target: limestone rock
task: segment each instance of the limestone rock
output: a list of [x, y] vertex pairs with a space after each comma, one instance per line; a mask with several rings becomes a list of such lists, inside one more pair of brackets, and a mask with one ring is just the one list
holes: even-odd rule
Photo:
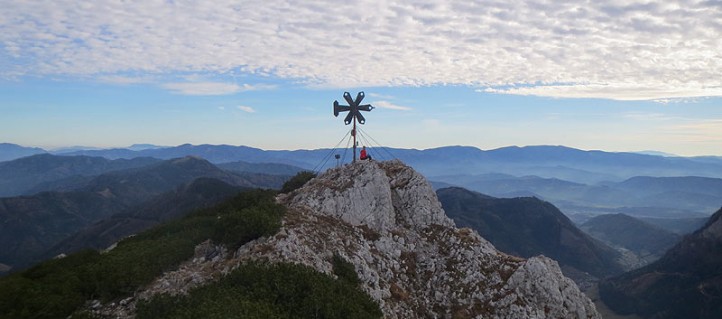
[[305, 264], [325, 273], [332, 274], [331, 257], [337, 253], [354, 265], [365, 291], [379, 302], [386, 318], [440, 317], [446, 318], [600, 318], [593, 304], [570, 279], [563, 276], [556, 262], [543, 256], [523, 260], [499, 252], [488, 242], [468, 228], [458, 229], [445, 214], [431, 186], [421, 175], [399, 161], [383, 162], [362, 161], [328, 171], [290, 194], [279, 196], [278, 200], [289, 208], [282, 230], [273, 237], [252, 242], [241, 247], [235, 255], [239, 260], [254, 259]]
[[452, 220], [446, 216], [431, 186], [421, 175], [399, 161], [383, 162], [363, 161], [330, 170], [290, 194], [278, 196], [278, 201], [288, 207], [281, 230], [273, 236], [248, 242], [231, 255], [224, 248], [207, 241], [196, 247], [194, 257], [180, 265], [179, 269], [167, 272], [152, 283], [121, 302], [104, 305], [89, 303], [87, 308], [95, 315], [105, 318], [134, 318], [135, 303], [160, 293], [183, 294], [193, 288], [217, 279], [247, 260], [301, 263], [333, 276], [332, 258], [335, 253], [353, 264], [361, 282], [361, 288], [379, 303], [386, 318], [601, 318], [590, 301], [570, 279], [564, 277], [555, 261], [542, 256], [525, 260], [499, 252], [491, 244], [469, 228], [456, 228]]

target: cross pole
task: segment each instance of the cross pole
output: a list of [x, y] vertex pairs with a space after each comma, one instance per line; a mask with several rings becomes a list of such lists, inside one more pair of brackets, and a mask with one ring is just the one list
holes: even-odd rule
[[338, 101], [335, 100], [333, 105], [334, 115], [336, 118], [342, 112], [349, 112], [343, 121], [347, 125], [353, 123], [353, 127], [351, 133], [353, 137], [353, 162], [356, 162], [356, 150], [357, 146], [356, 139], [356, 126], [357, 122], [362, 125], [365, 124], [365, 118], [359, 111], [370, 111], [375, 108], [369, 104], [359, 105], [365, 96], [365, 93], [362, 91], [357, 94], [356, 99], [352, 99], [350, 92], [344, 92], [343, 97], [349, 105], [339, 105]]

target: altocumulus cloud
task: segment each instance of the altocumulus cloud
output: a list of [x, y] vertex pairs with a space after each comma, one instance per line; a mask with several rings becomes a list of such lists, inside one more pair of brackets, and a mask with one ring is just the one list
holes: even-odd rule
[[[267, 75], [297, 81], [316, 87], [467, 85], [497, 93], [568, 97], [595, 97], [630, 100], [722, 95], [722, 7], [718, 1], [690, 0], [648, 2], [634, 1], [459, 1], [437, 0], [391, 2], [382, 0], [354, 1], [158, 1], [100, 1], [84, 2], [57, 0], [44, 2], [12, 1], [4, 3], [0, 19], [0, 75], [9, 79], [27, 76], [62, 75], [99, 77], [125, 73], [170, 74], [177, 72], [197, 72], [206, 74], [236, 72]], [[223, 94], [240, 90], [230, 85], [202, 83], [192, 88], [190, 84], [170, 83], [167, 88], [183, 94]]]

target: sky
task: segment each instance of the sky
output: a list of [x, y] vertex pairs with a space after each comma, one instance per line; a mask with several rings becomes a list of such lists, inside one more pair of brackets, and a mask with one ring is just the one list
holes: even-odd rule
[[343, 92], [366, 92], [364, 102], [374, 106], [361, 129], [369, 144], [422, 149], [451, 145], [464, 145], [487, 149], [516, 145], [563, 145], [587, 150], [624, 151], [654, 150], [685, 156], [722, 155], [722, 0], [662, 1], [437, 1], [300, 1], [278, 0], [244, 1], [34, 1], [0, 0], [0, 137], [0, 141], [49, 149], [71, 146], [122, 147], [138, 143], [172, 146], [186, 143], [244, 145], [266, 149], [314, 149], [344, 145], [344, 135], [351, 129], [331, 112], [334, 99], [344, 104]]

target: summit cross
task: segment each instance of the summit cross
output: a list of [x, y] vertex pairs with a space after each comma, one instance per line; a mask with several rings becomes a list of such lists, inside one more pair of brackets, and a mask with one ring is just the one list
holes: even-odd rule
[[339, 105], [337, 100], [334, 101], [333, 106], [334, 117], [338, 117], [339, 113], [344, 112], [349, 112], [343, 121], [347, 125], [353, 123], [353, 127], [351, 133], [353, 137], [353, 162], [356, 162], [356, 149], [357, 145], [356, 138], [356, 123], [365, 124], [365, 119], [360, 111], [370, 111], [375, 108], [369, 104], [360, 105], [366, 94], [362, 91], [357, 94], [356, 99], [352, 99], [350, 92], [344, 92], [343, 97], [349, 105]]

